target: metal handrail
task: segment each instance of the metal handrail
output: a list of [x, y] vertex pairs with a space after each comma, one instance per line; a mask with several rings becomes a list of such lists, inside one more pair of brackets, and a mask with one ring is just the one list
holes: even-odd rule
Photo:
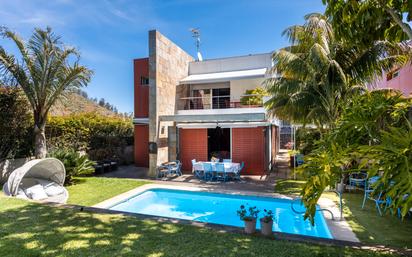
[[[231, 95], [214, 96], [208, 95], [210, 96], [203, 96], [183, 97], [179, 99], [182, 101], [186, 101], [184, 109], [197, 109], [195, 110], [204, 109], [222, 109], [235, 108], [250, 107], [248, 108], [255, 107], [262, 107], [265, 100], [260, 101], [260, 103], [256, 104], [240, 104], [241, 99], [233, 99]], [[239, 96], [242, 97], [264, 96], [260, 94], [247, 94]], [[193, 108], [191, 107], [192, 103], [194, 106]]]
[[[297, 211], [294, 207], [294, 205], [293, 205], [296, 200], [300, 200], [301, 202], [301, 198], [296, 198], [292, 200], [291, 204], [291, 208], [294, 213], [299, 214], [304, 214], [305, 212], [306, 211], [301, 212]], [[340, 198], [340, 219], [338, 220], [342, 220], [342, 202], [341, 193], [335, 190], [331, 190], [330, 192], [334, 192], [338, 194]], [[335, 219], [334, 215], [332, 211], [326, 208], [321, 208], [323, 209], [318, 209], [315, 211], [325, 211], [330, 213], [332, 218], [332, 220], [336, 220]]]

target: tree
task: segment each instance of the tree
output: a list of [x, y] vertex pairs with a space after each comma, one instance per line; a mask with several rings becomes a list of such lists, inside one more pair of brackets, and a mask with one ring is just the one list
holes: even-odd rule
[[57, 100], [71, 90], [78, 89], [87, 85], [91, 78], [92, 71], [85, 67], [79, 64], [80, 56], [75, 48], [66, 47], [61, 41], [59, 36], [55, 35], [49, 27], [44, 30], [36, 28], [33, 34], [28, 42], [23, 41], [17, 34], [4, 28], [1, 33], [4, 37], [10, 40], [15, 44], [21, 55], [22, 61], [17, 61], [15, 56], [7, 52], [4, 48], [0, 46], [0, 71], [2, 71], [14, 80], [15, 84], [19, 85], [24, 92], [33, 110], [35, 142], [35, 154], [36, 158], [42, 158], [46, 157], [47, 152], [45, 132], [45, 127], [48, 113], [50, 109]]
[[339, 37], [347, 40], [353, 43], [369, 44], [374, 41], [387, 39], [392, 41], [399, 42], [412, 38], [412, 27], [407, 23], [403, 17], [406, 17], [406, 21], [410, 22], [412, 18], [412, 2], [404, 0], [368, 0], [362, 1], [356, 0], [352, 1], [342, 0], [322, 0], [326, 7], [325, 14], [331, 18], [331, 22]]
[[364, 88], [365, 83], [371, 80], [376, 71], [389, 68], [395, 60], [386, 58], [385, 54], [390, 46], [385, 42], [379, 42], [367, 48], [359, 46], [348, 45], [344, 42], [336, 39], [334, 30], [326, 17], [320, 14], [310, 14], [305, 17], [305, 24], [290, 27], [283, 32], [291, 42], [291, 46], [275, 52], [273, 56], [274, 66], [272, 70], [272, 77], [266, 81], [266, 86], [271, 98], [266, 103], [267, 109], [279, 118], [298, 123], [313, 123], [319, 126], [331, 126], [339, 116], [346, 100]]
[[401, 207], [403, 216], [412, 206], [412, 197], [402, 197], [407, 194], [412, 195], [412, 169], [410, 169], [411, 155], [412, 130], [409, 124], [409, 119], [411, 119], [412, 99], [402, 97], [401, 93], [391, 90], [380, 90], [365, 93], [352, 99], [347, 105], [343, 113], [331, 130], [318, 142], [315, 150], [305, 157], [305, 163], [299, 169], [307, 179], [301, 194], [306, 210], [305, 217], [314, 222], [317, 201], [328, 186], [332, 187], [350, 173], [367, 170], [370, 177], [375, 175], [382, 171], [383, 175], [380, 180], [382, 184], [376, 193], [383, 191], [394, 200], [389, 207], [396, 211]]
[[6, 159], [18, 157], [17, 158], [30, 156], [32, 153], [32, 126], [30, 108], [29, 104], [21, 90], [15, 87], [0, 86], [0, 162]]
[[104, 107], [106, 103], [104, 98], [101, 98], [98, 103], [100, 105], [98, 106]]

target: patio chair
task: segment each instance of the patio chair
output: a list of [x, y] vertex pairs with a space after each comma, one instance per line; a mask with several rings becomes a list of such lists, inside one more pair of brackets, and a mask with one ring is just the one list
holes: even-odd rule
[[203, 176], [204, 180], [213, 180], [214, 177], [212, 164], [205, 162], [207, 163], [202, 163], [203, 167], [203, 172], [204, 172]]
[[232, 161], [232, 159], [223, 159], [223, 162], [226, 163], [231, 163]]
[[180, 176], [182, 175], [181, 168], [182, 164], [181, 163], [179, 160], [172, 161], [176, 164], [172, 165], [169, 165], [169, 173], [172, 174], [177, 174], [175, 175]]
[[365, 184], [367, 179], [367, 174], [363, 172], [358, 172], [350, 174], [349, 179], [349, 188], [350, 192], [353, 188], [359, 187], [361, 187], [365, 188]]
[[215, 167], [216, 171], [216, 180], [226, 181], [227, 179], [227, 173], [225, 172], [225, 168], [224, 163], [216, 163]]
[[304, 164], [304, 160], [303, 156], [304, 158], [303, 154], [296, 154], [295, 159], [296, 157], [296, 166], [299, 166]]
[[235, 174], [234, 179], [241, 180], [241, 176], [242, 170], [243, 170], [245, 165], [244, 162], [242, 162], [237, 172], [235, 172]]
[[161, 165], [157, 167], [157, 178], [160, 178], [167, 177], [168, 174], [170, 174], [170, 170], [168, 166], [162, 165]]
[[365, 184], [364, 197], [361, 208], [363, 209], [365, 205], [367, 199], [371, 200], [375, 202], [375, 205], [380, 216], [382, 216], [381, 205], [383, 204], [387, 205], [387, 201], [386, 199], [382, 199], [383, 193], [383, 191], [380, 191], [378, 195], [374, 197], [372, 197], [373, 192], [374, 192], [378, 189], [379, 185], [377, 183], [380, 177], [379, 176], [375, 176], [368, 179]]
[[196, 163], [196, 159], [192, 159], [194, 160], [191, 160], [192, 166], [192, 173], [194, 173], [195, 177], [199, 179], [202, 179], [203, 178], [203, 174], [202, 171], [198, 170], [195, 170], [195, 166], [197, 162]]

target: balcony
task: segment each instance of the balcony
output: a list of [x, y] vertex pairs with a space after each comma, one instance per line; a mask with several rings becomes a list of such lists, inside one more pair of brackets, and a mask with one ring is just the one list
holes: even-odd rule
[[184, 97], [178, 100], [180, 101], [178, 105], [180, 107], [177, 112], [177, 114], [227, 114], [250, 113], [265, 113], [263, 106], [265, 99], [262, 95], [245, 94], [240, 96], [240, 99], [234, 99], [229, 95], [198, 97]]

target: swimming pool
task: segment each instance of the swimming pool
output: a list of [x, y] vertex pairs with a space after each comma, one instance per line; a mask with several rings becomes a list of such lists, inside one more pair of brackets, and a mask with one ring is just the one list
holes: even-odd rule
[[[236, 213], [240, 205], [244, 205], [255, 206], [263, 212], [263, 209], [271, 209], [274, 213], [275, 221], [273, 227], [273, 231], [325, 238], [333, 238], [329, 230], [324, 217], [321, 212], [317, 213], [315, 220], [315, 226], [312, 226], [308, 220], [305, 221], [302, 214], [297, 214], [291, 210], [291, 206], [292, 200], [264, 197], [237, 195], [231, 195], [227, 194], [166, 189], [151, 189], [143, 192], [110, 207], [111, 210], [115, 210], [141, 214], [158, 216], [218, 224], [243, 227], [243, 223], [239, 218]], [[260, 227], [259, 221], [256, 227]]]

